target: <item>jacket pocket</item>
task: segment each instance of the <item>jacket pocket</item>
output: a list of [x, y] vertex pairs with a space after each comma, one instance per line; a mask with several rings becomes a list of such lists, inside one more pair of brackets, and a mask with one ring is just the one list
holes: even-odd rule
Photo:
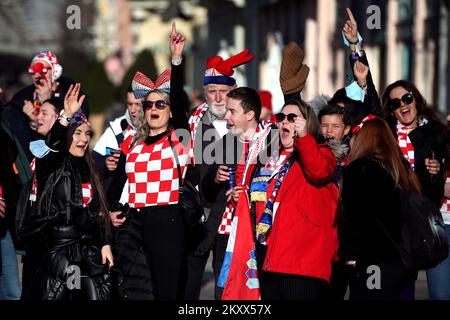
[[317, 227], [320, 227], [320, 221], [316, 215], [312, 213], [304, 212], [303, 215], [304, 220], [309, 223]]

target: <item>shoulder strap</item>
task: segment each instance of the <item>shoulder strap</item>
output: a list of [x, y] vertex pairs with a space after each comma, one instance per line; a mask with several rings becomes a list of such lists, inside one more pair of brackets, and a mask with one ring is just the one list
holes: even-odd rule
[[181, 194], [183, 193], [182, 174], [178, 156], [174, 146], [173, 142], [171, 138], [171, 133], [169, 133], [168, 138], [169, 143], [171, 147], [177, 166], [179, 182], [179, 193]]

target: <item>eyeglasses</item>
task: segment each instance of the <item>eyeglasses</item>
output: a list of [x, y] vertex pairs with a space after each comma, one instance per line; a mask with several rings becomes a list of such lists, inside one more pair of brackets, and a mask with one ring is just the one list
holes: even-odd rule
[[401, 107], [401, 102], [402, 100], [404, 104], [407, 105], [413, 102], [414, 98], [413, 94], [410, 92], [405, 93], [399, 100], [398, 98], [392, 99], [390, 101], [390, 109], [393, 111]]
[[146, 111], [149, 109], [152, 109], [153, 105], [159, 110], [164, 110], [169, 104], [169, 103], [163, 100], [157, 100], [155, 101], [144, 101], [142, 104], [143, 110]]
[[283, 122], [286, 117], [289, 123], [294, 123], [296, 118], [299, 116], [293, 113], [290, 113], [286, 115], [287, 114], [281, 113], [277, 113], [276, 116], [277, 122]]

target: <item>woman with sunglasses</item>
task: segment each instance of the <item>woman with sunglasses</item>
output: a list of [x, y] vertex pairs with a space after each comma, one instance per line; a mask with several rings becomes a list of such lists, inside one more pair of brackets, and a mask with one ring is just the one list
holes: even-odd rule
[[[409, 161], [420, 182], [422, 192], [440, 207], [444, 196], [445, 172], [444, 158], [446, 153], [447, 139], [447, 134], [445, 126], [440, 122], [432, 109], [428, 107], [425, 100], [419, 91], [411, 82], [403, 80], [399, 80], [390, 85], [386, 88], [382, 98], [382, 109], [384, 118], [388, 123], [399, 145], [404, 157]], [[414, 283], [412, 283], [405, 293], [405, 298], [414, 299]], [[439, 285], [437, 281], [428, 283], [430, 287]]]
[[32, 144], [31, 150], [36, 157], [35, 174], [31, 188], [24, 190], [21, 197], [17, 220], [18, 235], [24, 237], [39, 233], [44, 241], [45, 250], [33, 275], [30, 291], [25, 294], [24, 299], [55, 300], [106, 300], [111, 298], [111, 284], [107, 266], [113, 266], [113, 260], [110, 242], [110, 223], [108, 211], [99, 176], [88, 150], [92, 132], [90, 124], [83, 113], [78, 112], [85, 96], [78, 98], [81, 86], [78, 84], [69, 88], [64, 101], [64, 111], [51, 128], [46, 139]]
[[[142, 104], [144, 115], [137, 124], [137, 130], [130, 147], [122, 148], [122, 153], [116, 172], [115, 182], [109, 193], [110, 204], [118, 201], [124, 183], [128, 178], [129, 188], [129, 202], [130, 210], [127, 217], [121, 218], [124, 223], [117, 231], [116, 238], [128, 242], [128, 247], [134, 249], [142, 246], [151, 275], [154, 297], [158, 300], [176, 300], [180, 291], [181, 275], [185, 258], [185, 226], [182, 212], [179, 206], [179, 177], [176, 158], [178, 158], [183, 180], [187, 171], [191, 141], [187, 115], [184, 111], [182, 95], [181, 64], [175, 65], [176, 60], [181, 61], [185, 38], [173, 29], [170, 42], [172, 62], [172, 70], [163, 72], [155, 82], [150, 80], [140, 73], [136, 73], [132, 84], [135, 96], [144, 99]], [[125, 266], [119, 261], [118, 266], [123, 270]], [[126, 271], [121, 275], [128, 281]], [[180, 135], [182, 130], [184, 140], [181, 142]], [[127, 295], [128, 300], [136, 297]], [[119, 213], [114, 211], [112, 215]]]
[[336, 163], [334, 156], [327, 146], [318, 144], [315, 139], [319, 129], [318, 121], [312, 109], [304, 101], [290, 101], [285, 104], [280, 113], [276, 115], [279, 129], [280, 147], [278, 154], [274, 154], [266, 163], [258, 164], [254, 170], [249, 189], [256, 226], [256, 233], [260, 283], [262, 299], [318, 299], [322, 297], [330, 277], [332, 258], [337, 249], [337, 237], [333, 224], [337, 200], [337, 187], [331, 182]]
[[342, 210], [342, 228], [339, 236], [339, 255], [346, 264], [353, 269], [350, 280], [350, 299], [400, 299], [402, 294], [418, 273], [414, 270], [408, 270], [403, 267], [400, 256], [392, 240], [400, 239], [402, 223], [400, 189], [417, 192], [420, 188], [419, 182], [401, 153], [395, 139], [386, 122], [382, 118], [370, 115], [352, 129], [353, 136], [351, 140], [350, 163], [344, 170], [341, 192]]
[[446, 147], [447, 135], [445, 126], [440, 122], [432, 109], [428, 107], [425, 100], [419, 91], [411, 82], [403, 80], [399, 80], [387, 87], [382, 97], [382, 103], [383, 117], [388, 123], [395, 136], [404, 156], [410, 163], [414, 171], [418, 177], [424, 194], [440, 206], [443, 198], [445, 178], [445, 173], [444, 160]]

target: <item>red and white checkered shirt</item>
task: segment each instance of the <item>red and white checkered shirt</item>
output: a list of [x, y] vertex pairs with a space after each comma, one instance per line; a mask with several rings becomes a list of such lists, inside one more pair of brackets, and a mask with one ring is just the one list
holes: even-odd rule
[[407, 128], [407, 127], [399, 123], [397, 125], [398, 144], [404, 156], [410, 163], [413, 170], [414, 170], [414, 148], [410, 139], [408, 135], [412, 130]]
[[[177, 204], [179, 199], [179, 180], [177, 166], [167, 135], [160, 140], [152, 144], [148, 145], [143, 141], [132, 147], [128, 153], [125, 168], [129, 184], [129, 201], [130, 207], [137, 208], [149, 206], [153, 206], [173, 204]], [[179, 142], [173, 130], [170, 134], [178, 156], [183, 177], [185, 176], [187, 167], [190, 162], [189, 153], [192, 145], [192, 141], [186, 146]]]
[[86, 183], [82, 183], [82, 193], [83, 207], [87, 207], [93, 199], [94, 194], [93, 189], [93, 188], [90, 182]]

